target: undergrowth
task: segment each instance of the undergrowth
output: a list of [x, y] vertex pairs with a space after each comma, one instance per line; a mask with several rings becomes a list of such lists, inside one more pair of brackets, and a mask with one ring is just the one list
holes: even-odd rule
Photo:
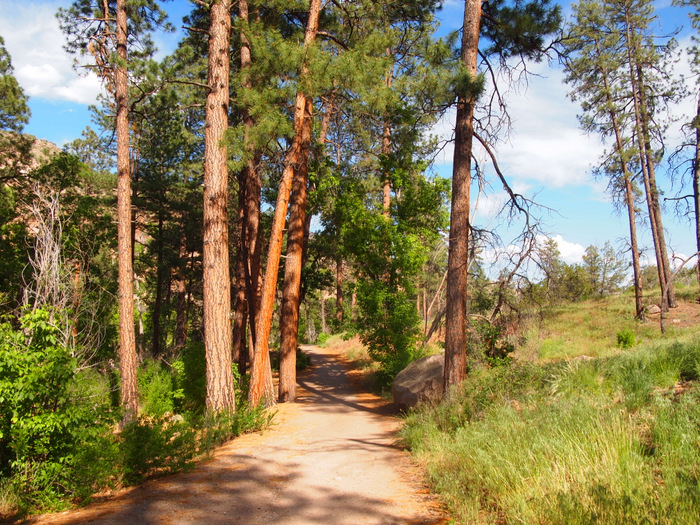
[[245, 432], [258, 431], [270, 425], [273, 414], [261, 407], [249, 407], [246, 402], [245, 383], [239, 379], [235, 413], [207, 417], [205, 412], [204, 353], [201, 343], [190, 345], [179, 360], [168, 365], [160, 361], [146, 360], [138, 370], [140, 412], [137, 419], [119, 429], [122, 413], [111, 406], [110, 375], [91, 369], [80, 370], [68, 350], [61, 345], [48, 312], [37, 310], [21, 317], [19, 330], [9, 323], [0, 324], [0, 515], [24, 515], [63, 509], [88, 502], [93, 494], [106, 489], [139, 483], [145, 479], [191, 468], [197, 458], [205, 456], [216, 446]]
[[574, 524], [697, 523], [700, 516], [700, 355], [700, 339], [690, 343], [648, 346], [612, 357], [545, 364], [516, 363], [511, 366], [475, 369], [461, 388], [452, 392], [443, 404], [421, 406], [409, 415], [401, 436], [426, 465], [432, 485], [443, 496], [459, 523], [561, 523]]

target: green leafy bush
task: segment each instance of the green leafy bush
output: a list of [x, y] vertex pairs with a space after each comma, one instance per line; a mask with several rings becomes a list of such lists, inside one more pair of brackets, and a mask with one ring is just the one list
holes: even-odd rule
[[617, 346], [624, 349], [631, 348], [636, 345], [636, 337], [634, 331], [630, 329], [625, 329], [617, 332]]
[[414, 360], [423, 356], [418, 345], [419, 337], [419, 319], [415, 304], [405, 291], [393, 289], [381, 282], [358, 282], [358, 303], [362, 306], [357, 322], [360, 329], [360, 340], [367, 348], [370, 357], [379, 364], [378, 378], [382, 386], [388, 386], [396, 375]]
[[206, 370], [205, 349], [202, 342], [189, 342], [182, 351], [179, 359], [174, 362], [173, 367], [175, 375], [174, 390], [175, 409], [179, 412], [191, 412], [199, 416], [203, 415], [206, 409]]
[[470, 343], [476, 353], [475, 358], [484, 360], [491, 366], [498, 366], [508, 364], [512, 361], [511, 355], [515, 350], [515, 345], [503, 336], [501, 327], [484, 320], [476, 319], [472, 325], [473, 329], [470, 335]]
[[127, 424], [121, 432], [120, 449], [122, 455], [124, 480], [129, 483], [136, 483], [149, 476], [174, 472], [191, 468], [197, 450], [194, 430], [183, 418], [175, 416], [162, 416], [160, 417], [140, 417], [135, 421]]
[[138, 371], [138, 387], [140, 412], [146, 415], [156, 417], [160, 417], [167, 413], [172, 413], [175, 411], [176, 399], [184, 397], [181, 389], [176, 390], [174, 383], [173, 373], [161, 363], [150, 359], [144, 362]]
[[75, 375], [76, 364], [68, 349], [59, 343], [60, 331], [52, 324], [50, 313], [44, 310], [26, 312], [19, 320], [19, 330], [8, 323], [0, 324], [0, 474], [10, 477], [13, 488], [21, 503], [21, 509], [38, 508], [56, 508], [64, 498], [84, 497], [105, 484], [114, 470], [115, 452], [113, 439], [108, 429], [114, 420], [107, 404], [81, 398]]

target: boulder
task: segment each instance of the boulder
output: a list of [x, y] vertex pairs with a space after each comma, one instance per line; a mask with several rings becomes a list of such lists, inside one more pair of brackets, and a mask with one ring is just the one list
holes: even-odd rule
[[396, 376], [392, 385], [392, 393], [394, 402], [400, 410], [405, 410], [414, 406], [420, 402], [441, 397], [443, 393], [444, 354], [438, 354], [419, 359], [410, 364]]

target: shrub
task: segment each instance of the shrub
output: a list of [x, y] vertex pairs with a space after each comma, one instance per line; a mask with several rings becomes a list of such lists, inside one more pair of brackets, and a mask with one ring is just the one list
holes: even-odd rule
[[167, 413], [174, 413], [177, 402], [184, 398], [183, 388], [176, 389], [173, 371], [177, 372], [178, 368], [174, 367], [172, 371], [165, 367], [162, 363], [149, 359], [138, 369], [138, 387], [140, 411], [147, 416], [160, 417]]
[[174, 391], [175, 409], [179, 412], [189, 411], [197, 415], [203, 415], [206, 409], [206, 372], [205, 349], [202, 342], [189, 342], [183, 350], [179, 359], [174, 362], [173, 367], [175, 372]]
[[396, 290], [379, 282], [359, 282], [358, 287], [358, 299], [361, 309], [357, 322], [361, 342], [366, 346], [370, 357], [379, 364], [378, 379], [382, 386], [389, 386], [395, 375], [416, 359], [422, 357], [422, 349], [418, 346], [419, 334], [419, 319], [415, 304], [405, 291]]
[[[20, 502], [20, 510], [57, 507], [65, 497], [85, 497], [104, 484], [113, 471], [115, 458], [113, 440], [108, 429], [114, 418], [106, 404], [79, 398], [80, 389], [75, 380], [76, 363], [67, 348], [59, 344], [59, 330], [52, 324], [50, 313], [44, 310], [26, 312], [19, 320], [20, 329], [16, 330], [8, 323], [0, 325], [0, 473], [11, 477], [12, 489]], [[82, 463], [89, 460], [90, 464], [86, 466]]]
[[127, 483], [136, 483], [151, 475], [169, 473], [191, 468], [196, 452], [195, 432], [185, 420], [177, 417], [170, 416], [152, 417], [143, 416], [125, 426], [121, 433], [120, 448], [123, 463], [122, 468], [124, 479]]
[[631, 348], [636, 345], [636, 339], [634, 331], [630, 329], [624, 329], [617, 332], [617, 346], [624, 349]]

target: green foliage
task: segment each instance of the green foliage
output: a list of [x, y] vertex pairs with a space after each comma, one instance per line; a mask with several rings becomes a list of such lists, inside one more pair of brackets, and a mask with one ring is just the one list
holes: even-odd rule
[[11, 482], [23, 508], [52, 508], [66, 498], [83, 498], [106, 484], [113, 470], [115, 454], [113, 439], [108, 426], [113, 422], [108, 405], [82, 399], [75, 378], [75, 360], [66, 348], [58, 343], [60, 331], [50, 322], [51, 315], [42, 309], [25, 313], [20, 319], [19, 330], [6, 323], [0, 325], [0, 475], [11, 476]]
[[461, 97], [468, 100], [477, 100], [485, 90], [485, 86], [486, 80], [485, 75], [481, 74], [477, 75], [475, 79], [469, 70], [462, 68], [460, 68], [455, 76], [454, 83], [451, 90], [457, 97]]
[[179, 372], [184, 373], [184, 368], [181, 361], [176, 361], [177, 365], [173, 366], [173, 370], [170, 370], [160, 362], [148, 358], [140, 367], [137, 374], [140, 412], [144, 415], [157, 418], [162, 417], [167, 413], [174, 413], [177, 402], [185, 398], [183, 388], [175, 389], [175, 381], [176, 377], [173, 373]]
[[360, 330], [360, 340], [367, 346], [370, 357], [380, 364], [379, 379], [384, 386], [390, 384], [394, 376], [414, 360], [422, 356], [417, 345], [419, 334], [418, 326], [419, 318], [414, 303], [405, 292], [386, 287], [380, 282], [359, 282], [357, 290], [358, 301], [362, 309], [356, 322]]
[[617, 346], [624, 349], [633, 347], [636, 343], [636, 337], [634, 331], [630, 329], [624, 329], [617, 332]]
[[700, 367], [700, 340], [686, 345], [677, 344], [640, 349], [611, 358], [576, 361], [554, 365], [517, 364], [511, 367], [474, 369], [469, 378], [440, 405], [425, 405], [410, 413], [402, 436], [426, 463], [432, 484], [444, 497], [459, 523], [521, 522], [526, 523], [694, 523], [699, 499], [697, 470], [700, 456], [700, 412], [698, 406]]
[[17, 133], [22, 131], [24, 124], [28, 123], [30, 115], [30, 111], [27, 104], [28, 98], [22, 90], [13, 74], [13, 69], [10, 56], [5, 47], [4, 39], [0, 35], [0, 131], [11, 131]]
[[195, 431], [182, 417], [170, 416], [153, 417], [141, 416], [136, 421], [126, 424], [121, 433], [120, 448], [123, 463], [122, 468], [122, 474], [127, 483], [136, 483], [155, 474], [164, 474], [188, 469], [193, 466], [193, 460], [197, 451]]
[[312, 362], [310, 355], [299, 348], [297, 351], [296, 367], [297, 371], [301, 371], [306, 369], [311, 366]]
[[472, 329], [470, 335], [470, 341], [473, 357], [477, 359], [484, 359], [489, 365], [494, 366], [509, 364], [512, 359], [511, 355], [515, 350], [515, 344], [504, 336], [502, 327], [481, 319], [475, 319], [472, 323]]
[[206, 370], [205, 349], [203, 343], [198, 341], [189, 341], [183, 349], [178, 360], [174, 363], [175, 377], [174, 391], [179, 393], [173, 398], [177, 401], [176, 408], [199, 415], [203, 414], [206, 409]]
[[549, 0], [538, 0], [510, 2], [503, 0], [497, 0], [486, 3], [483, 10], [481, 33], [490, 46], [483, 52], [487, 55], [498, 55], [504, 62], [508, 57], [519, 56], [538, 61], [544, 57], [545, 39], [559, 30], [561, 23], [561, 10], [559, 6], [550, 4]]
[[560, 304], [564, 302], [576, 302], [592, 297], [602, 297], [610, 295], [618, 291], [626, 278], [626, 271], [629, 265], [617, 255], [608, 241], [601, 250], [594, 246], [589, 246], [584, 254], [582, 264], [575, 264], [569, 265], [562, 260], [556, 240], [549, 238], [537, 251], [538, 263], [544, 275], [540, 282], [531, 286], [527, 292], [528, 299], [537, 304]]
[[244, 433], [261, 431], [270, 426], [276, 413], [267, 409], [261, 405], [253, 408], [249, 407], [245, 399], [237, 399], [237, 409], [233, 414], [227, 413], [220, 413], [214, 418], [207, 417], [202, 424], [202, 433], [200, 437], [200, 444], [202, 451], [208, 451], [217, 446]]

